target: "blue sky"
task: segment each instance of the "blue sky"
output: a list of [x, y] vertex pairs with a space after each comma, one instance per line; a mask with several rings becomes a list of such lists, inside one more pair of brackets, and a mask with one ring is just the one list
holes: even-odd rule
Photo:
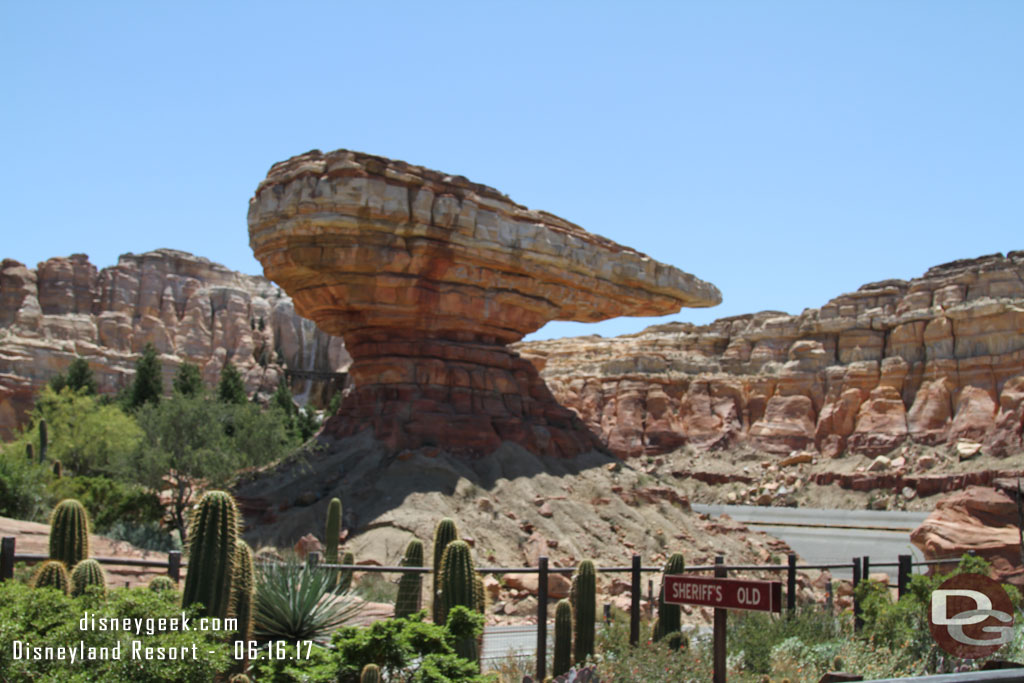
[[261, 273], [247, 244], [246, 202], [273, 162], [313, 149], [348, 148], [405, 160], [493, 185], [521, 204], [553, 213], [719, 285], [724, 304], [658, 319], [623, 318], [594, 325], [551, 323], [535, 337], [621, 333], [668, 320], [702, 321], [766, 309], [799, 312], [872, 280], [913, 277], [944, 261], [1024, 247], [1024, 3], [1015, 1], [699, 2], [61, 3], [0, 3], [1, 255], [33, 265], [51, 256], [85, 251], [99, 267], [114, 264], [119, 254], [168, 247], [190, 251], [244, 272]]

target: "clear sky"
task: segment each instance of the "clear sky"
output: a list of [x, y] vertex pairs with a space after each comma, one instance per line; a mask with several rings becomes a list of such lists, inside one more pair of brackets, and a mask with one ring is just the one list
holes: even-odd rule
[[623, 318], [594, 325], [551, 323], [534, 337], [626, 333], [665, 320], [710, 321], [718, 317], [768, 309], [797, 313], [872, 280], [913, 277], [945, 261], [1024, 247], [1024, 1], [913, 1], [499, 2], [20, 2], [0, 1], [0, 202], [0, 255], [33, 265], [49, 257], [85, 251], [100, 268], [115, 263], [119, 254], [168, 247], [193, 252], [247, 273], [262, 272], [247, 244], [247, 200], [272, 163], [310, 149], [348, 148], [408, 161], [494, 186], [521, 204], [551, 212], [719, 285], [724, 304], [658, 319]]

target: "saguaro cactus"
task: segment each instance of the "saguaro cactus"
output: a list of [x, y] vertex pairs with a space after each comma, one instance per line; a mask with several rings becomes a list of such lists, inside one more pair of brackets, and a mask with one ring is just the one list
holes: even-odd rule
[[102, 588], [105, 593], [106, 586], [106, 576], [99, 562], [94, 559], [85, 559], [78, 563], [70, 573], [71, 589], [72, 596], [78, 596], [84, 594], [87, 586], [98, 586]]
[[557, 603], [555, 615], [554, 636], [554, 649], [552, 669], [552, 675], [557, 677], [567, 672], [571, 666], [572, 634], [572, 606], [568, 600], [562, 599]]
[[[339, 556], [338, 552], [341, 527], [342, 509], [342, 505], [340, 499], [336, 498], [332, 498], [329, 503], [327, 513], [325, 533], [325, 550], [324, 561], [328, 564], [337, 564]], [[339, 577], [335, 573], [335, 584]]]
[[[342, 569], [339, 574], [337, 584], [337, 591], [342, 593], [350, 590], [352, 585], [353, 573], [353, 569]], [[342, 555], [340, 564], [347, 565], [355, 565], [354, 553], [347, 551]]]
[[66, 568], [64, 564], [57, 560], [48, 560], [39, 567], [33, 576], [31, 584], [34, 588], [50, 587], [60, 590], [66, 594], [70, 593], [70, 579]]
[[39, 420], [38, 426], [40, 446], [39, 453], [39, 463], [41, 464], [45, 462], [48, 443], [47, 438], [47, 424], [45, 418]]
[[51, 516], [51, 527], [49, 539], [49, 555], [51, 559], [58, 560], [64, 563], [65, 567], [72, 567], [88, 557], [89, 551], [89, 521], [87, 512], [80, 502], [74, 499], [67, 499], [60, 502], [55, 508]]
[[596, 571], [592, 561], [583, 559], [579, 564], [573, 577], [570, 596], [573, 608], [573, 619], [575, 631], [574, 644], [574, 659], [578, 664], [594, 653], [596, 608]]
[[444, 624], [445, 620], [439, 598], [441, 565], [446, 547], [453, 541], [458, 539], [458, 531], [455, 521], [449, 518], [444, 518], [437, 525], [434, 536], [433, 553], [433, 588], [434, 592], [433, 609], [433, 619], [436, 624]]
[[188, 536], [188, 549], [189, 561], [182, 601], [183, 608], [198, 602], [203, 604], [203, 615], [223, 618], [227, 616], [232, 596], [231, 588], [233, 575], [239, 522], [237, 506], [229, 494], [222, 491], [209, 491], [204, 495], [192, 516]]
[[[422, 583], [422, 576], [418, 573], [403, 573], [399, 582], [395, 606], [395, 617], [405, 617], [419, 610], [421, 597]], [[401, 565], [405, 567], [423, 567], [423, 543], [417, 539], [412, 539], [407, 546]]]
[[[668, 604], [664, 600], [665, 575], [680, 574], [685, 570], [685, 562], [682, 553], [674, 553], [667, 561], [663, 571], [662, 584], [658, 600], [658, 617], [652, 637], [653, 641], [659, 641], [666, 636], [672, 634], [679, 634], [681, 626], [680, 605]], [[677, 647], [680, 640], [673, 635], [672, 647]]]
[[251, 638], [253, 623], [253, 603], [255, 595], [255, 582], [252, 550], [244, 540], [237, 538], [234, 559], [235, 564], [232, 582], [232, 611], [238, 623], [238, 640], [247, 640]]
[[361, 672], [360, 683], [381, 683], [381, 673], [377, 664], [366, 664]]
[[461, 605], [473, 610], [477, 609], [477, 603], [475, 587], [475, 580], [476, 574], [469, 546], [465, 541], [455, 540], [447, 545], [442, 560], [438, 601], [441, 607], [441, 623], [445, 623], [449, 609], [457, 605]]

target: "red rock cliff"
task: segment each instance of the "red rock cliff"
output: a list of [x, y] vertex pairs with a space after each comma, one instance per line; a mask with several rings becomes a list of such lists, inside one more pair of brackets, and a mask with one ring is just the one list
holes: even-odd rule
[[889, 452], [907, 439], [931, 445], [963, 439], [980, 442], [997, 454], [1020, 449], [1024, 403], [1024, 251], [953, 262], [932, 268], [921, 278], [873, 283], [797, 315], [767, 312], [722, 319], [705, 326], [677, 323], [651, 327], [637, 334], [605, 339], [597, 336], [517, 344], [516, 351], [533, 361], [558, 401], [574, 410], [621, 457], [664, 452], [686, 444], [713, 449], [746, 442], [772, 452], [811, 448], [832, 456], [848, 451], [871, 455]]
[[[296, 314], [290, 298], [264, 278], [245, 275], [185, 252], [163, 249], [139, 255], [124, 254], [115, 266], [98, 270], [84, 254], [48, 259], [33, 270], [9, 258], [0, 263], [0, 438], [8, 438], [31, 407], [34, 394], [78, 355], [88, 359], [102, 392], [115, 392], [130, 381], [137, 356], [148, 341], [161, 353], [167, 391], [177, 367], [183, 359], [198, 364], [207, 383], [213, 385], [228, 358], [242, 371], [249, 391], [273, 391], [284, 367], [325, 372], [345, 369], [350, 360], [340, 339], [330, 337]], [[292, 389], [300, 393], [319, 388], [297, 379]]]

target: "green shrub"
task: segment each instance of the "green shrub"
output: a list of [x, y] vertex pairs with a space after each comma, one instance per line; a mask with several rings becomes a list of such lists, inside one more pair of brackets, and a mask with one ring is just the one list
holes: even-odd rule
[[[66, 476], [51, 481], [48, 487], [51, 497], [56, 500], [71, 498], [79, 500], [88, 511], [93, 527], [93, 533], [111, 536], [111, 530], [118, 528], [122, 529], [159, 522], [164, 514], [157, 495], [136, 484], [100, 476]], [[132, 541], [129, 537], [117, 540]], [[163, 548], [148, 548], [156, 550]]]
[[[79, 630], [79, 623], [86, 612], [107, 617], [138, 619], [180, 619], [182, 612], [175, 592], [156, 593], [143, 588], [111, 590], [106, 597], [91, 591], [82, 596], [73, 598], [60, 592], [35, 590], [15, 581], [0, 582], [0, 640], [6, 644], [0, 650], [0, 677], [9, 681], [60, 681], [64, 683], [85, 683], [93, 681], [116, 683], [152, 683], [171, 681], [205, 683], [227, 673], [233, 665], [226, 632], [192, 630], [188, 631], [170, 630], [147, 635], [95, 629]], [[88, 662], [88, 666], [70, 665], [68, 661], [45, 659], [13, 659], [11, 644], [15, 641], [29, 642], [33, 647], [66, 647], [82, 640], [85, 647], [113, 647], [121, 642], [122, 660], [100, 660]], [[201, 656], [172, 660], [148, 660], [143, 667], [130, 659], [131, 640], [138, 640], [143, 647], [188, 648], [190, 653], [194, 643]], [[199, 618], [194, 610], [185, 610], [190, 620]]]

